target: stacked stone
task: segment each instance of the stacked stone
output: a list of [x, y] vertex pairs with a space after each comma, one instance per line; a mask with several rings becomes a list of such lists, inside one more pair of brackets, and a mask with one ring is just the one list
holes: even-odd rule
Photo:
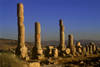
[[65, 52], [67, 55], [70, 54], [70, 49], [68, 48], [66, 48]]
[[73, 46], [73, 35], [69, 35], [68, 39], [69, 37], [68, 42], [68, 47], [71, 48], [69, 47]]
[[35, 22], [35, 46], [33, 48], [33, 58], [38, 59], [43, 59], [44, 55], [43, 56], [43, 51], [41, 45], [41, 33], [40, 35], [41, 31], [41, 27], [39, 22]]
[[96, 51], [96, 47], [94, 43], [90, 43], [92, 46], [92, 50], [93, 52]]
[[54, 58], [57, 58], [58, 56], [58, 49], [56, 48], [54, 48], [53, 52]]
[[58, 48], [60, 51], [59, 55], [62, 56], [62, 55], [66, 48], [65, 43], [65, 38], [64, 29], [66, 28], [64, 28], [62, 19], [59, 20], [60, 32], [60, 43], [58, 47]]
[[68, 38], [69, 42], [68, 40], [68, 46], [66, 47], [70, 48], [70, 53], [73, 55], [75, 55], [76, 49], [74, 44], [73, 46], [73, 35], [69, 35], [69, 40]]
[[94, 53], [92, 51], [92, 45], [89, 45], [89, 54], [90, 54]]
[[79, 53], [83, 52], [82, 51], [82, 50], [79, 46], [77, 49], [78, 54]]
[[82, 52], [85, 53], [86, 51], [86, 47], [82, 47]]
[[80, 42], [77, 42], [75, 47], [78, 48], [78, 47], [82, 48], [82, 46]]
[[89, 53], [89, 46], [87, 45], [85, 45], [86, 49], [86, 52]]
[[16, 54], [20, 56], [21, 58], [25, 58], [28, 57], [27, 51], [27, 47], [25, 45], [25, 28], [23, 23], [24, 21], [24, 15], [23, 4], [22, 3], [18, 3], [17, 5], [17, 9], [18, 23], [18, 47], [16, 49]]
[[82, 52], [82, 46], [80, 42], [77, 42], [75, 48], [76, 46], [76, 50], [79, 54], [80, 53]]
[[47, 50], [48, 56], [52, 56], [53, 55], [52, 51], [53, 52], [52, 50], [55, 48], [52, 46], [48, 46]]
[[100, 48], [98, 47], [96, 47], [96, 51], [100, 51]]

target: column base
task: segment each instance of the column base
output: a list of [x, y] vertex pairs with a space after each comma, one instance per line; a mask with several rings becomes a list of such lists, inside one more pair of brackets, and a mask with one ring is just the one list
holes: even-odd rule
[[16, 50], [16, 55], [20, 56], [19, 57], [24, 59], [28, 56], [27, 51], [27, 47], [17, 47]]

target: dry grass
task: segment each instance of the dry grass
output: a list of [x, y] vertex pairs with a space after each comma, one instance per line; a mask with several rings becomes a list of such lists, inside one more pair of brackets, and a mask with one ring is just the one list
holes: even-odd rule
[[17, 57], [15, 57], [10, 53], [2, 53], [0, 56], [0, 67], [23, 67], [22, 64], [21, 60]]

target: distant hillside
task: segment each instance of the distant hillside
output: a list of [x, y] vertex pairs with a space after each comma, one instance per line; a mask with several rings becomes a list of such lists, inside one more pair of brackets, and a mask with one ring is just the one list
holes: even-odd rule
[[[83, 45], [87, 45], [92, 42], [95, 44], [95, 45], [100, 47], [100, 41], [94, 40], [74, 40], [74, 44], [75, 46], [77, 42], [81, 42], [82, 45], [85, 46]], [[52, 45], [59, 45], [59, 41], [42, 41], [42, 45], [47, 45], [45, 46]], [[66, 39], [65, 43], [66, 47], [68, 45], [68, 41]]]
[[[3, 48], [1, 49], [6, 48], [16, 48], [18, 44], [18, 41], [17, 40], [5, 39], [0, 38], [0, 49]], [[76, 45], [76, 42], [81, 42], [82, 45], [85, 46], [83, 45], [87, 45], [92, 42], [95, 44], [95, 45], [100, 47], [100, 41], [94, 40], [74, 40], [74, 44]], [[55, 41], [42, 41], [42, 43], [40, 44], [47, 46], [51, 45], [56, 46], [60, 45], [59, 44], [59, 41], [53, 40]], [[28, 48], [32, 48], [34, 45], [34, 43], [33, 42], [29, 43], [30, 42], [25, 42], [25, 44]], [[68, 45], [68, 41], [66, 39], [65, 43], [66, 47]]]
[[[0, 49], [2, 49], [6, 48], [4, 49], [9, 48], [16, 48], [18, 44], [18, 41], [17, 40], [7, 39], [0, 38]], [[28, 46], [34, 46], [34, 44], [27, 42], [25, 42], [25, 45]]]

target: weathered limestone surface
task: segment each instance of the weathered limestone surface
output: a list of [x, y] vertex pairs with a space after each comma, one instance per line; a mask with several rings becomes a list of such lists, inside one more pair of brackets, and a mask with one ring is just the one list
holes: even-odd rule
[[23, 23], [24, 21], [24, 15], [23, 4], [22, 3], [18, 3], [17, 5], [17, 9], [18, 23], [18, 47], [16, 49], [16, 54], [20, 56], [22, 58], [26, 58], [24, 57], [28, 56], [27, 51], [27, 47], [25, 45], [25, 28]]
[[77, 49], [78, 54], [79, 53], [83, 52], [82, 51], [82, 50], [79, 46]]
[[68, 47], [70, 48], [73, 44], [73, 35], [69, 35], [68, 38]]
[[82, 47], [82, 52], [85, 53], [86, 51], [86, 47]]
[[85, 45], [86, 49], [86, 52], [89, 53], [89, 46], [87, 45]]
[[94, 53], [92, 51], [92, 45], [89, 45], [89, 54], [90, 54]]
[[96, 51], [96, 47], [94, 43], [90, 43], [91, 46], [92, 44], [92, 50], [93, 52]]
[[27, 64], [28, 66], [29, 67], [40, 67], [40, 63], [38, 62], [32, 62]]
[[54, 47], [52, 46], [48, 46], [47, 49], [48, 56], [52, 56], [53, 55], [53, 51]]
[[69, 48], [71, 49], [71, 53], [74, 57], [75, 55], [76, 50], [75, 45], [73, 45]]
[[99, 51], [100, 49], [99, 47], [96, 47], [96, 51]]
[[65, 43], [65, 32], [64, 34], [65, 27], [63, 25], [63, 20], [61, 19], [59, 20], [60, 32], [60, 43], [58, 47], [59, 55], [60, 56], [62, 56], [65, 51], [66, 48]]
[[60, 32], [60, 42], [59, 47], [61, 51], [64, 51], [66, 49], [65, 42], [65, 36], [64, 32], [65, 28], [64, 28], [62, 19], [59, 20]]
[[54, 53], [53, 51], [54, 55], [53, 53], [55, 59], [56, 58], [58, 57], [58, 49], [56, 48], [54, 48]]
[[33, 47], [33, 51], [32, 55], [33, 53], [33, 58], [36, 59], [43, 59], [44, 55], [43, 56], [43, 51], [41, 45], [41, 33], [40, 35], [41, 31], [40, 23], [39, 22], [35, 22], [35, 46]]
[[81, 49], [82, 47], [82, 46], [80, 42], [77, 42], [76, 44], [76, 48], [80, 47]]
[[68, 38], [68, 44], [67, 48], [70, 48], [70, 53], [73, 55], [75, 55], [76, 49], [74, 44], [73, 46], [73, 35], [69, 35]]
[[66, 48], [65, 52], [66, 54], [70, 54], [70, 49], [68, 48]]

